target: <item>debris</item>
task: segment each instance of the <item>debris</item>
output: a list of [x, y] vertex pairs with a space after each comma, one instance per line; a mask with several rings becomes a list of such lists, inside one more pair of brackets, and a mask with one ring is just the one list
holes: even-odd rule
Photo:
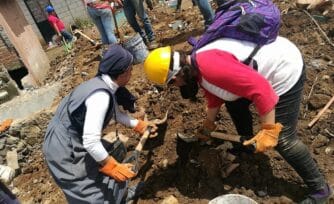
[[96, 41], [95, 41], [86, 35], [80, 30], [75, 26], [73, 24], [71, 27], [72, 31], [74, 34], [78, 34], [82, 36], [88, 40], [92, 45], [97, 45]]
[[325, 149], [325, 153], [328, 155], [334, 155], [334, 149], [330, 147], [328, 147]]
[[299, 8], [306, 9], [312, 11], [318, 11], [325, 15], [331, 10], [332, 10], [333, 2], [330, 0], [297, 0], [296, 5]]
[[268, 195], [266, 191], [262, 190], [258, 191], [257, 193], [259, 197], [264, 197]]
[[333, 47], [334, 47], [334, 45], [328, 37], [327, 35], [320, 26], [317, 22], [308, 11], [304, 10], [303, 11], [304, 13], [309, 16], [315, 25], [317, 26], [321, 33], [325, 38], [329, 44]]
[[180, 20], [177, 20], [175, 21], [168, 25], [168, 26], [174, 30], [182, 30], [186, 28], [186, 23], [184, 21]]
[[316, 116], [308, 125], [309, 128], [311, 128], [319, 119], [323, 114], [330, 106], [334, 101], [334, 95], [328, 102], [325, 106]]
[[178, 204], [179, 203], [177, 199], [172, 195], [171, 196], [164, 198], [162, 202], [159, 204]]
[[9, 129], [13, 121], [13, 119], [7, 119], [3, 121], [0, 125], [0, 133], [5, 131]]
[[198, 138], [197, 138], [193, 136], [184, 135], [184, 134], [178, 132], [177, 135], [177, 137], [184, 141], [184, 142], [189, 143], [198, 141]]

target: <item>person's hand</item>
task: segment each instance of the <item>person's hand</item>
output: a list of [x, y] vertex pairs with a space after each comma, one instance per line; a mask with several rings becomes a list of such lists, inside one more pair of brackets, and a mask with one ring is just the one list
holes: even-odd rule
[[133, 166], [133, 165], [128, 163], [124, 164], [118, 163], [114, 158], [110, 157], [109, 156], [107, 160], [105, 163], [99, 170], [100, 172], [113, 178], [118, 182], [123, 182], [136, 176], [136, 173], [131, 170]]
[[243, 145], [248, 146], [246, 145], [251, 145], [255, 144], [256, 148], [256, 151], [254, 152], [264, 152], [267, 150], [274, 148], [278, 143], [278, 138], [283, 126], [279, 123], [275, 123], [277, 124], [266, 124], [262, 125], [262, 129], [257, 133], [257, 135], [250, 139], [243, 142]]
[[137, 120], [139, 121], [135, 128], [134, 127], [134, 131], [135, 131], [141, 134], [145, 134], [144, 133], [148, 128], [150, 128], [150, 134], [151, 136], [155, 136], [157, 129], [158, 129], [155, 123], [151, 121], [149, 121]]
[[204, 141], [208, 141], [210, 139], [210, 135], [215, 129], [216, 131], [217, 126], [215, 125], [214, 121], [211, 121], [207, 119], [206, 118], [203, 122], [203, 123], [202, 127], [198, 129], [196, 136], [199, 139], [197, 140]]

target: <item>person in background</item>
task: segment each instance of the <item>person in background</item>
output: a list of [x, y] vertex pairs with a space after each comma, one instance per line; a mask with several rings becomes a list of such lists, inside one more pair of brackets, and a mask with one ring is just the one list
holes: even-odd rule
[[[124, 13], [128, 22], [135, 32], [139, 33], [142, 38], [144, 42], [148, 47], [148, 49], [154, 49], [158, 47], [159, 45], [156, 40], [154, 31], [153, 30], [151, 22], [146, 12], [144, 7], [143, 0], [124, 0], [123, 3]], [[144, 32], [138, 23], [136, 17], [136, 13], [142, 22], [144, 27]]]
[[[199, 5], [198, 6], [198, 7], [204, 19], [204, 24], [206, 30], [210, 24], [211, 25], [213, 21], [214, 17], [214, 13], [210, 4], [208, 0], [192, 0], [193, 6]], [[176, 11], [178, 12], [181, 10], [182, 0], [177, 0], [177, 2]]]
[[54, 9], [51, 5], [48, 5], [45, 10], [48, 14], [48, 21], [51, 25], [59, 38], [65, 37], [64, 38], [67, 42], [71, 42], [75, 39], [70, 32], [69, 32], [65, 29], [65, 25], [64, 25], [63, 21], [62, 21], [58, 18], [56, 13]]
[[138, 120], [128, 115], [124, 111], [120, 111], [119, 105], [123, 106], [123, 110], [135, 112], [134, 105], [135, 98], [125, 87], [131, 77], [133, 57], [130, 53], [119, 45], [112, 45], [107, 51], [100, 62], [97, 76], [79, 85], [68, 95], [61, 101], [53, 117], [49, 123], [45, 136], [43, 146], [43, 151], [47, 165], [52, 176], [64, 193], [69, 204], [90, 203], [101, 203], [118, 204], [124, 201], [127, 192], [127, 201], [130, 195], [136, 196], [127, 190], [131, 189], [132, 192], [137, 192], [137, 189], [127, 188], [129, 180], [137, 175], [132, 169], [133, 165], [129, 163], [122, 163], [126, 155], [126, 147], [120, 140], [117, 134], [113, 137], [108, 139], [109, 142], [102, 138], [102, 131], [108, 125], [110, 121], [115, 121], [132, 128], [138, 133], [143, 134], [150, 126], [150, 131], [153, 135], [157, 128], [153, 122]]
[[[146, 59], [144, 65], [144, 70], [149, 80], [156, 84], [171, 84], [179, 87], [182, 97], [192, 99], [196, 97], [199, 86], [203, 89], [207, 103], [207, 116], [197, 134], [198, 140], [205, 141], [210, 140], [210, 133], [216, 129], [215, 121], [223, 102], [239, 134], [247, 139], [243, 143], [245, 150], [248, 145], [255, 145], [256, 152], [260, 153], [275, 148], [300, 176], [311, 191], [301, 204], [325, 204], [332, 195], [332, 189], [325, 179], [307, 147], [297, 136], [297, 128], [299, 112], [302, 101], [302, 94], [306, 73], [302, 55], [297, 47], [288, 39], [279, 36], [274, 42], [262, 46], [253, 57], [252, 67], [242, 63], [250, 56], [256, 46], [254, 43], [227, 38], [220, 38], [204, 46], [191, 55], [177, 51], [172, 51], [171, 47], [164, 47], [153, 50]], [[260, 130], [254, 135], [253, 128], [253, 118], [250, 108], [252, 103], [255, 107], [259, 116]]]
[[105, 50], [107, 49], [109, 45], [114, 44], [118, 42], [116, 37], [114, 33], [113, 20], [112, 8], [110, 5], [111, 2], [114, 2], [120, 5], [123, 5], [121, 0], [117, 0], [113, 1], [109, 0], [82, 0], [85, 6], [90, 17], [97, 28], [101, 37], [101, 40]]

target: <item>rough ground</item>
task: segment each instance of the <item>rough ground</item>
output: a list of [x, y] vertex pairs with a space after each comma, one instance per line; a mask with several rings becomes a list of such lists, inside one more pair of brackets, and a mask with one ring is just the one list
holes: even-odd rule
[[[221, 143], [215, 142], [210, 146], [202, 146], [196, 143], [191, 145], [184, 144], [176, 139], [177, 131], [192, 135], [200, 125], [204, 115], [204, 101], [201, 95], [195, 103], [183, 100], [176, 89], [171, 88], [168, 95], [165, 89], [157, 89], [147, 82], [143, 75], [142, 65], [137, 65], [134, 70], [131, 82], [128, 87], [140, 97], [138, 105], [146, 108], [150, 119], [163, 116], [164, 112], [168, 109], [170, 113], [167, 126], [158, 137], [149, 141], [141, 158], [141, 171], [133, 183], [144, 180], [147, 185], [137, 203], [158, 203], [172, 194], [180, 203], [205, 203], [217, 196], [229, 193], [237, 193], [249, 196], [260, 203], [291, 203], [300, 201], [307, 191], [301, 180], [296, 174], [276, 152], [269, 152], [265, 154], [250, 155], [244, 154], [238, 156], [237, 160], [241, 165], [227, 178], [223, 178], [220, 171], [221, 167], [220, 151], [214, 148]], [[298, 134], [309, 147], [321, 170], [329, 181], [334, 185], [334, 157], [333, 153], [334, 145], [334, 104], [310, 130], [307, 125], [334, 94], [334, 47], [328, 43], [310, 17], [302, 11], [298, 10], [288, 1], [276, 1], [282, 12], [282, 22], [280, 34], [289, 38], [302, 50], [307, 67], [307, 79], [301, 113]], [[46, 125], [51, 115], [50, 111], [33, 116], [41, 129], [40, 133], [35, 131], [37, 140], [28, 160], [21, 162], [22, 172], [14, 181], [14, 185], [19, 198], [23, 203], [66, 203], [63, 195], [59, 188], [55, 185], [46, 168], [41, 151], [41, 144]], [[176, 14], [173, 9], [157, 5], [150, 14], [158, 40], [163, 45], [173, 45], [175, 49], [190, 50], [189, 46], [185, 41], [190, 35], [199, 35], [202, 31], [203, 25], [202, 18], [197, 8], [192, 8], [190, 2], [184, 2], [182, 13]], [[83, 81], [93, 77], [97, 69], [99, 52], [83, 39], [79, 39], [72, 54], [57, 57], [52, 63], [51, 71], [45, 83], [52, 83], [56, 81], [62, 81], [63, 87], [55, 104], [74, 87]], [[318, 16], [317, 21], [332, 42], [334, 39], [334, 17], [333, 13], [326, 18]], [[219, 129], [228, 133], [236, 134], [230, 119], [223, 107], [219, 115]], [[119, 126], [119, 130], [131, 138], [128, 144], [129, 150], [133, 149], [139, 138], [132, 131]], [[167, 25], [176, 20], [184, 20], [188, 26], [183, 30], [173, 30]], [[93, 28], [85, 31], [91, 36], [98, 38], [97, 32]]]

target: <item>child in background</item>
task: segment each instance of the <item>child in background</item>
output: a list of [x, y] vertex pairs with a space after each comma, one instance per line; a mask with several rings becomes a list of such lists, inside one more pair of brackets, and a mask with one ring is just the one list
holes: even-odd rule
[[74, 38], [71, 33], [66, 30], [64, 24], [57, 16], [53, 7], [49, 5], [49, 6], [46, 7], [46, 11], [48, 14], [48, 20], [51, 25], [54, 29], [58, 37], [59, 38], [60, 38], [64, 37], [67, 42], [72, 42]]

